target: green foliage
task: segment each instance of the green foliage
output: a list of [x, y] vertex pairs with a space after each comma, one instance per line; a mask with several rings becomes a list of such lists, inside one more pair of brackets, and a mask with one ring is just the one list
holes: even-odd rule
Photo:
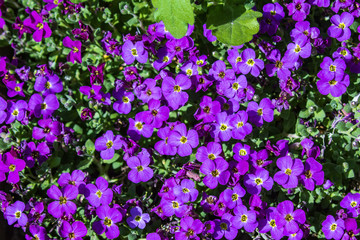
[[157, 10], [155, 13], [155, 18], [160, 21], [161, 20], [163, 21], [167, 30], [176, 38], [182, 38], [186, 33], [188, 28], [188, 24], [194, 25], [194, 16], [190, 0], [153, 0], [152, 2], [154, 6]]
[[207, 19], [207, 27], [212, 30], [214, 35], [218, 38], [218, 40], [226, 44], [237, 46], [245, 43], [250, 41], [254, 35], [259, 31], [259, 24], [257, 18], [261, 17], [262, 13], [251, 10], [247, 10], [244, 6], [220, 5], [210, 7]]

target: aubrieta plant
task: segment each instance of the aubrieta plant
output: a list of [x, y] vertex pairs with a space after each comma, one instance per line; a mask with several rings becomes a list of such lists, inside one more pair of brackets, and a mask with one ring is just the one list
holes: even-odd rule
[[0, 202], [1, 218], [17, 230], [19, 236], [27, 240], [74, 239], [164, 240], [213, 239], [320, 239], [353, 240], [360, 238], [360, 2], [353, 0], [288, 0], [284, 1], [222, 0], [213, 1], [191, 0], [0, 0], [0, 79]]

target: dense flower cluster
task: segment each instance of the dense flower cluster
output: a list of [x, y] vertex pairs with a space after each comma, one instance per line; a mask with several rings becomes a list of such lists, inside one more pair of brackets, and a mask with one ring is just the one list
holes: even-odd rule
[[[185, 36], [180, 39], [174, 38], [162, 22], [149, 25], [143, 34], [120, 35], [113, 30], [94, 31], [87, 21], [77, 21], [65, 35], [59, 33], [59, 28], [67, 25], [54, 22], [56, 15], [79, 16], [87, 10], [86, 3], [75, 4], [68, 0], [43, 0], [42, 9], [26, 9], [26, 17], [17, 17], [12, 26], [18, 42], [12, 46], [19, 55], [22, 38], [35, 43], [49, 41], [57, 34], [62, 37], [56, 44], [56, 59], [36, 66], [1, 56], [0, 63], [0, 74], [6, 95], [0, 97], [1, 141], [15, 143], [0, 152], [0, 181], [12, 184], [11, 192], [0, 191], [1, 212], [9, 224], [22, 229], [26, 234], [26, 239], [82, 239], [86, 236], [110, 239], [131, 234], [145, 236], [147, 240], [180, 239], [235, 239], [244, 233], [264, 235], [269, 239], [305, 239], [321, 232], [311, 227], [321, 221], [323, 236], [327, 239], [356, 239], [360, 230], [356, 225], [360, 211], [360, 194], [346, 189], [342, 198], [337, 200], [342, 208], [335, 215], [309, 216], [309, 205], [294, 194], [303, 196], [316, 192], [319, 196], [335, 185], [325, 166], [324, 150], [314, 136], [290, 138], [284, 131], [276, 137], [267, 136], [266, 128], [277, 127], [276, 123], [309, 85], [330, 99], [344, 96], [360, 70], [360, 45], [355, 37], [360, 31], [354, 32], [351, 27], [360, 15], [360, 5], [354, 1], [294, 0], [288, 3], [268, 3], [262, 6], [263, 17], [259, 19], [260, 31], [251, 42], [240, 46], [232, 46], [223, 50], [224, 57], [215, 58], [201, 52], [194, 33], [197, 29], [190, 25]], [[327, 16], [326, 26], [314, 25], [314, 11], [320, 11]], [[217, 39], [204, 24], [202, 39], [216, 44]], [[311, 121], [302, 119], [299, 125], [311, 128]], [[300, 73], [309, 71], [310, 77], [301, 80]], [[318, 113], [316, 108], [307, 106], [309, 114]], [[89, 57], [94, 51], [99, 57], [93, 60]], [[80, 75], [81, 83], [72, 80]], [[8, 24], [0, 20], [0, 28]], [[351, 117], [354, 125], [360, 122]]]

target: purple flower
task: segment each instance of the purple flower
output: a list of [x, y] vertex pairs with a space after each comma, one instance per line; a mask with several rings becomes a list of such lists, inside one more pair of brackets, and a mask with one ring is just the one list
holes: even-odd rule
[[30, 28], [30, 27], [24, 25], [24, 22], [18, 17], [16, 17], [15, 21], [16, 22], [12, 24], [13, 29], [17, 29], [18, 31], [18, 35], [19, 39], [21, 39], [23, 34], [26, 33], [32, 33], [31, 29]]
[[250, 156], [250, 152], [251, 150], [249, 145], [244, 144], [244, 145], [241, 143], [236, 143], [233, 148], [234, 155], [234, 159], [238, 161], [244, 160], [246, 161], [248, 160]]
[[335, 13], [339, 13], [337, 12], [341, 9], [339, 8], [344, 9], [346, 9], [344, 8], [350, 7], [354, 4], [354, 0], [335, 0], [331, 8], [331, 11], [332, 9]]
[[6, 86], [8, 89], [7, 95], [12, 98], [18, 95], [22, 97], [25, 97], [25, 95], [23, 91], [23, 88], [24, 82], [20, 83], [16, 83], [16, 81], [10, 81], [6, 83]]
[[26, 163], [26, 164], [29, 168], [33, 167], [36, 161], [38, 161], [40, 165], [46, 161], [51, 151], [50, 150], [46, 143], [47, 142], [41, 142], [36, 145], [34, 142], [29, 142], [26, 147], [24, 155], [25, 155]]
[[93, 223], [93, 229], [96, 233], [100, 235], [104, 233], [105, 233], [106, 237], [110, 239], [113, 239], [119, 236], [120, 233], [119, 228], [116, 224], [122, 220], [122, 214], [115, 208], [110, 208], [109, 206], [103, 205], [96, 209], [96, 214], [101, 220], [102, 221], [97, 221]]
[[224, 89], [224, 95], [229, 98], [233, 98], [238, 101], [243, 100], [241, 99], [245, 97], [244, 95], [246, 94], [244, 90], [247, 86], [248, 85], [246, 77], [244, 75], [240, 75], [237, 79], [230, 80], [221, 82], [220, 84]]
[[274, 176], [274, 181], [286, 188], [293, 188], [297, 187], [298, 183], [298, 176], [302, 173], [304, 169], [304, 165], [300, 159], [297, 159], [293, 160], [290, 156], [286, 156], [278, 159], [276, 163], [278, 167], [281, 171], [277, 172]]
[[285, 57], [281, 58], [281, 54], [279, 50], [277, 49], [273, 49], [268, 57], [268, 58], [272, 63], [266, 65], [266, 70], [267, 74], [271, 77], [275, 75], [276, 72], [279, 79], [286, 80], [290, 77], [291, 73], [290, 69], [294, 67], [295, 63], [295, 59], [289, 57]]
[[25, 82], [28, 81], [29, 77], [29, 73], [31, 69], [31, 68], [27, 66], [23, 66], [23, 67], [16, 69], [15, 71], [18, 75], [21, 80]]
[[265, 233], [269, 231], [270, 231], [272, 238], [276, 240], [279, 240], [284, 236], [283, 231], [283, 225], [280, 224], [286, 224], [279, 218], [281, 218], [280, 214], [278, 212], [275, 207], [270, 207], [266, 212], [266, 219], [260, 219], [259, 224], [259, 232], [261, 233]]
[[36, 83], [35, 81], [34, 89], [38, 92], [40, 92], [44, 95], [42, 96], [46, 96], [50, 94], [57, 93], [61, 92], [63, 90], [63, 86], [62, 83], [59, 78], [55, 73], [54, 75], [50, 75], [40, 76], [36, 78]]
[[187, 93], [182, 91], [188, 89], [191, 87], [191, 82], [189, 78], [185, 75], [181, 74], [178, 74], [175, 79], [175, 81], [173, 78], [169, 77], [165, 77], [162, 83], [162, 88], [163, 94], [168, 102], [169, 106], [173, 108], [173, 110], [175, 110], [184, 105], [187, 103], [189, 97]]
[[130, 217], [128, 217], [126, 221], [130, 227], [130, 228], [134, 228], [138, 227], [140, 229], [144, 229], [146, 225], [150, 220], [150, 217], [148, 213], [143, 213], [142, 209], [140, 207], [136, 206], [130, 210]]
[[47, 95], [44, 100], [40, 94], [33, 94], [30, 99], [28, 104], [30, 110], [34, 111], [34, 115], [38, 118], [43, 114], [43, 118], [49, 118], [52, 114], [53, 112], [59, 108], [59, 103], [57, 98], [55, 94], [51, 94]]
[[70, 215], [75, 214], [75, 213], [77, 209], [76, 204], [69, 200], [75, 200], [78, 195], [78, 188], [72, 185], [68, 185], [61, 190], [55, 185], [52, 185], [47, 191], [47, 195], [52, 199], [57, 200], [52, 202], [48, 205], [48, 211], [54, 218], [58, 218], [62, 217], [65, 212], [66, 215]]
[[328, 95], [329, 93], [334, 97], [339, 97], [346, 92], [347, 88], [350, 84], [350, 78], [348, 74], [344, 74], [343, 78], [333, 79], [329, 81], [324, 79], [320, 79], [316, 84], [317, 84], [317, 87], [320, 93], [324, 95]]
[[20, 226], [25, 227], [28, 221], [28, 219], [25, 213], [23, 213], [25, 209], [25, 205], [24, 203], [20, 201], [16, 201], [16, 202], [6, 208], [6, 211], [4, 212], [4, 216], [7, 220], [9, 225], [13, 225], [16, 221]]
[[241, 199], [244, 195], [245, 197], [246, 191], [239, 185], [241, 184], [237, 184], [233, 189], [226, 189], [224, 192], [224, 199], [227, 207], [231, 209], [233, 209], [237, 206], [242, 205], [242, 201]]
[[42, 119], [38, 121], [38, 123], [41, 128], [38, 127], [34, 127], [33, 130], [32, 137], [37, 140], [39, 140], [45, 137], [45, 140], [49, 142], [54, 142], [57, 138], [58, 135], [60, 135], [62, 129], [61, 123], [56, 121], [52, 121], [51, 119]]
[[230, 118], [225, 111], [220, 113], [216, 114], [215, 120], [216, 119], [215, 123], [212, 124], [212, 128], [211, 135], [213, 138], [218, 138], [222, 141], [228, 141], [231, 139], [232, 133], [231, 131], [233, 127], [230, 124]]
[[144, 102], [147, 103], [152, 99], [160, 100], [162, 96], [161, 88], [156, 86], [156, 80], [148, 78], [149, 79], [146, 79], [140, 87], [143, 88], [140, 90], [139, 99], [140, 99]]
[[297, 21], [301, 21], [305, 20], [307, 16], [310, 12], [311, 5], [307, 3], [304, 2], [307, 0], [293, 0], [293, 2], [288, 4], [287, 7], [289, 11], [289, 15], [291, 16], [292, 15], [293, 20]]
[[270, 190], [272, 189], [273, 185], [273, 179], [269, 176], [269, 172], [266, 170], [261, 168], [256, 170], [254, 174], [249, 174], [245, 175], [244, 180], [244, 184], [248, 193], [253, 194], [260, 194], [262, 187], [269, 191]]
[[234, 210], [234, 212], [235, 216], [231, 219], [234, 227], [238, 228], [236, 229], [240, 229], [243, 227], [248, 232], [253, 232], [257, 226], [258, 224], [257, 220], [256, 219], [256, 212], [252, 210], [250, 210], [248, 211], [246, 207], [243, 205], [238, 205]]
[[220, 82], [224, 80], [228, 80], [235, 79], [235, 74], [234, 70], [230, 69], [226, 69], [226, 65], [223, 61], [219, 60], [217, 60], [217, 61], [213, 63], [212, 67], [209, 72], [209, 75], [212, 75], [214, 79]]
[[184, 203], [191, 201], [192, 202], [196, 201], [198, 195], [198, 191], [195, 187], [195, 183], [192, 180], [188, 179], [183, 179], [180, 184], [175, 186], [173, 190], [174, 195], [180, 200]]
[[55, 8], [59, 6], [63, 1], [64, 0], [42, 0], [46, 3], [47, 3], [44, 8], [46, 9], [44, 10], [50, 11]]
[[184, 216], [184, 215], [188, 209], [188, 206], [184, 204], [179, 200], [178, 199], [170, 200], [170, 199], [168, 200], [162, 199], [160, 205], [163, 211], [165, 216], [169, 217], [175, 215], [180, 218]]
[[310, 28], [310, 23], [307, 21], [300, 21], [302, 22], [298, 22], [295, 24], [295, 28], [291, 31], [290, 35], [293, 40], [300, 37], [305, 37], [313, 39], [315, 39], [320, 35], [320, 31], [318, 28], [314, 27]]
[[0, 182], [4, 181], [6, 179], [5, 177], [5, 173], [8, 173], [8, 182], [14, 184], [18, 183], [20, 180], [19, 176], [19, 172], [20, 172], [25, 168], [26, 164], [22, 159], [18, 159], [13, 157], [10, 152], [8, 152], [3, 155], [3, 160], [2, 162], [0, 158]]
[[75, 63], [76, 60], [78, 63], [82, 63], [81, 50], [82, 45], [81, 41], [74, 41], [68, 36], [67, 36], [63, 39], [63, 43], [64, 47], [70, 48], [71, 50], [68, 55], [67, 57], [67, 61], [70, 62]]
[[134, 96], [132, 92], [125, 91], [124, 89], [120, 89], [119, 91], [115, 91], [113, 94], [113, 96], [119, 101], [114, 102], [113, 107], [115, 111], [121, 114], [126, 114], [130, 113], [131, 109], [131, 102], [134, 101]]
[[[79, 91], [83, 94], [88, 96], [88, 99], [92, 98], [97, 99], [97, 100], [101, 98], [101, 96], [100, 91], [102, 87], [98, 85], [93, 85], [89, 86], [80, 86]], [[117, 97], [114, 93], [114, 97], [117, 98]]]
[[358, 235], [360, 231], [360, 229], [357, 228], [357, 224], [356, 219], [352, 218], [348, 218], [346, 219], [345, 220], [345, 228], [346, 230], [344, 235], [342, 239], [343, 240], [355, 240], [357, 239], [356, 235]]
[[202, 164], [200, 168], [200, 172], [206, 175], [203, 180], [204, 184], [211, 189], [213, 189], [217, 187], [218, 183], [222, 185], [226, 185], [228, 181], [230, 176], [230, 172], [226, 169], [228, 169], [228, 163], [224, 160], [221, 158], [219, 158], [212, 161], [211, 160], [207, 160]]
[[47, 240], [48, 238], [47, 239], [46, 229], [43, 227], [36, 225], [32, 224], [29, 226], [29, 230], [32, 235], [33, 236], [27, 235], [25, 236], [26, 240], [31, 240], [35, 239], [40, 240]]
[[330, 6], [330, 0], [313, 0], [312, 4], [315, 5], [319, 6], [317, 7], [322, 7], [326, 8]]
[[67, 185], [72, 185], [78, 187], [81, 185], [85, 185], [84, 178], [85, 180], [85, 173], [80, 170], [74, 170], [71, 174], [70, 176], [70, 173], [62, 173], [59, 178], [58, 180], [58, 184], [62, 187], [64, 187]]
[[151, 119], [147, 118], [146, 112], [140, 112], [135, 115], [135, 120], [131, 118], [129, 120], [129, 127], [127, 133], [134, 141], [138, 140], [143, 136], [146, 138], [150, 138], [152, 135], [154, 129], [153, 128], [150, 124]]
[[310, 157], [306, 160], [305, 165], [304, 172], [305, 173], [300, 176], [301, 180], [307, 190], [313, 191], [315, 187], [315, 185], [322, 185], [324, 181], [324, 173], [322, 170], [322, 165], [313, 158], [311, 157]]
[[159, 129], [159, 131], [157, 133], [158, 137], [164, 140], [162, 141], [158, 141], [155, 145], [154, 147], [156, 151], [157, 151], [162, 155], [170, 155], [172, 156], [176, 154], [177, 152], [177, 147], [169, 144], [168, 141], [169, 136], [171, 135], [171, 131], [170, 127], [166, 127]]
[[153, 170], [149, 167], [148, 166], [150, 163], [150, 158], [143, 154], [139, 154], [141, 155], [131, 157], [127, 160], [127, 164], [131, 169], [131, 170], [128, 175], [129, 180], [135, 183], [144, 182], [146, 182], [150, 180], [153, 176]]
[[348, 210], [348, 212], [347, 214], [351, 217], [356, 217], [359, 215], [358, 210], [358, 209], [360, 205], [360, 193], [348, 193], [340, 203], [340, 206], [343, 208]]
[[148, 119], [151, 119], [150, 124], [155, 128], [160, 128], [167, 119], [168, 121], [170, 111], [168, 107], [166, 106], [161, 106], [161, 102], [160, 101], [155, 99], [151, 99], [148, 103], [148, 107], [149, 109], [146, 113]]
[[192, 148], [193, 148], [197, 147], [199, 143], [199, 139], [197, 131], [192, 129], [188, 131], [187, 131], [185, 123], [181, 123], [174, 127], [174, 128], [169, 137], [168, 141], [170, 145], [178, 147], [177, 152], [181, 157], [183, 157], [188, 156], [192, 154]]
[[122, 48], [122, 56], [126, 64], [128, 65], [132, 64], [135, 60], [135, 59], [139, 62], [144, 64], [145, 63], [147, 62], [148, 56], [148, 52], [145, 50], [144, 45], [142, 41], [137, 41], [134, 45], [133, 42], [130, 40], [126, 40], [123, 45]]
[[344, 12], [340, 15], [336, 15], [332, 16], [330, 20], [333, 25], [329, 27], [327, 32], [330, 37], [335, 38], [339, 41], [341, 42], [350, 39], [351, 35], [351, 31], [349, 28], [352, 24], [354, 22], [354, 18], [351, 14], [347, 12]]
[[0, 98], [0, 124], [4, 122], [5, 121], [7, 117], [7, 113], [4, 111], [7, 110], [7, 101], [5, 101], [1, 96]]
[[33, 39], [37, 42], [41, 42], [42, 38], [48, 38], [51, 36], [52, 32], [50, 28], [49, 27], [48, 23], [43, 21], [42, 16], [37, 13], [36, 11], [32, 11], [30, 14], [30, 18], [25, 19], [23, 23], [24, 23], [24, 25], [34, 30], [35, 30], [33, 34]]
[[16, 102], [9, 102], [8, 105], [8, 112], [7, 117], [5, 123], [8, 124], [9, 124], [15, 121], [15, 120], [20, 121], [21, 121], [24, 119], [25, 115], [25, 111], [27, 110], [28, 106], [25, 100], [19, 100]]
[[327, 219], [323, 222], [322, 223], [322, 231], [323, 231], [326, 238], [326, 239], [330, 239], [334, 238], [335, 240], [339, 240], [342, 238], [344, 231], [345, 226], [344, 222], [341, 218], [336, 220], [335, 219], [332, 215], [329, 215], [325, 218]]
[[203, 34], [207, 39], [209, 42], [213, 42], [217, 40], [217, 37], [212, 34], [212, 30], [206, 28], [206, 24], [204, 24], [203, 27]]
[[260, 104], [259, 104], [255, 102], [249, 102], [246, 110], [250, 119], [250, 121], [259, 127], [263, 125], [263, 121], [265, 120], [267, 122], [272, 122], [274, 117], [274, 107], [270, 99], [266, 98], [263, 98], [260, 102]]
[[162, 48], [161, 48], [157, 51], [157, 55], [158, 59], [154, 62], [153, 63], [153, 67], [158, 71], [159, 71], [163, 68], [171, 63], [175, 55], [175, 53], [174, 52], [170, 52], [168, 48], [164, 47]]
[[320, 65], [321, 69], [317, 75], [321, 80], [323, 80], [330, 81], [334, 79], [336, 80], [340, 80], [343, 78], [345, 69], [346, 69], [346, 64], [344, 60], [340, 58], [335, 59], [334, 61], [329, 57], [325, 57], [323, 61]]
[[238, 67], [242, 74], [247, 74], [250, 72], [254, 77], [258, 77], [260, 75], [260, 71], [264, 68], [264, 64], [263, 60], [259, 59], [256, 59], [256, 55], [254, 50], [249, 48], [243, 51], [241, 55], [242, 61], [238, 63]]
[[95, 150], [100, 151], [100, 155], [102, 159], [108, 160], [113, 158], [115, 153], [115, 150], [119, 150], [121, 148], [122, 144], [121, 140], [121, 136], [119, 135], [114, 136], [113, 132], [109, 129], [105, 134], [95, 140]]
[[300, 209], [296, 209], [294, 212], [294, 208], [293, 201], [292, 203], [289, 199], [278, 204], [277, 209], [281, 217], [279, 219], [281, 222], [278, 224], [284, 226], [284, 233], [285, 235], [292, 234], [298, 232], [299, 228], [298, 224], [304, 224], [306, 220], [305, 212]]
[[224, 213], [226, 214], [222, 215], [221, 220], [220, 219], [216, 219], [214, 220], [215, 224], [214, 234], [213, 235], [214, 239], [220, 239], [223, 237], [224, 237], [229, 240], [235, 239], [238, 233], [236, 226], [234, 226], [233, 221], [233, 216], [229, 213]]
[[199, 162], [203, 162], [207, 160], [214, 160], [220, 158], [224, 158], [221, 156], [222, 150], [222, 148], [220, 144], [215, 142], [211, 142], [207, 144], [207, 147], [203, 146], [199, 147], [196, 154], [196, 158]]
[[102, 177], [98, 177], [96, 180], [96, 185], [95, 185], [91, 183], [86, 185], [86, 190], [84, 195], [91, 205], [95, 207], [99, 207], [101, 205], [108, 205], [111, 203], [113, 196], [113, 192], [111, 188], [108, 188], [108, 182]]
[[175, 233], [175, 238], [179, 240], [198, 239], [200, 238], [197, 235], [201, 233], [203, 231], [204, 225], [199, 219], [195, 219], [195, 220], [191, 217], [188, 216], [183, 218], [180, 221], [180, 229], [179, 231]]
[[199, 105], [201, 107], [199, 107], [194, 115], [194, 118], [199, 121], [203, 119], [203, 121], [204, 123], [209, 122], [213, 122], [215, 119], [215, 115], [218, 113], [220, 113], [221, 109], [220, 103], [217, 101], [212, 101], [212, 98], [208, 96], [204, 96], [201, 101]]
[[78, 240], [82, 240], [82, 237], [85, 237], [87, 233], [87, 229], [84, 223], [80, 221], [77, 221], [71, 224], [69, 222], [65, 221], [64, 220], [59, 230], [59, 235], [67, 240], [71, 240], [74, 239]]
[[308, 38], [303, 36], [295, 39], [294, 38], [294, 43], [289, 43], [287, 46], [287, 50], [284, 55], [284, 58], [289, 58], [289, 61], [293, 61], [294, 62], [298, 61], [299, 57], [304, 58], [309, 58], [311, 55], [311, 48], [312, 50], [311, 44], [308, 39]]

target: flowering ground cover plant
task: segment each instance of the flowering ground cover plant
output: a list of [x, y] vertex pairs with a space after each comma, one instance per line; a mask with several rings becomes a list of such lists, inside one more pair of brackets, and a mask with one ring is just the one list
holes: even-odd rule
[[1, 217], [25, 239], [145, 239], [149, 240], [192, 239], [358, 239], [360, 231], [360, 127], [360, 3], [353, 0], [236, 1], [232, 0], [203, 1], [177, 0], [88, 0], [2, 0], [0, 20], [1, 35], [0, 82], [0, 197]]

